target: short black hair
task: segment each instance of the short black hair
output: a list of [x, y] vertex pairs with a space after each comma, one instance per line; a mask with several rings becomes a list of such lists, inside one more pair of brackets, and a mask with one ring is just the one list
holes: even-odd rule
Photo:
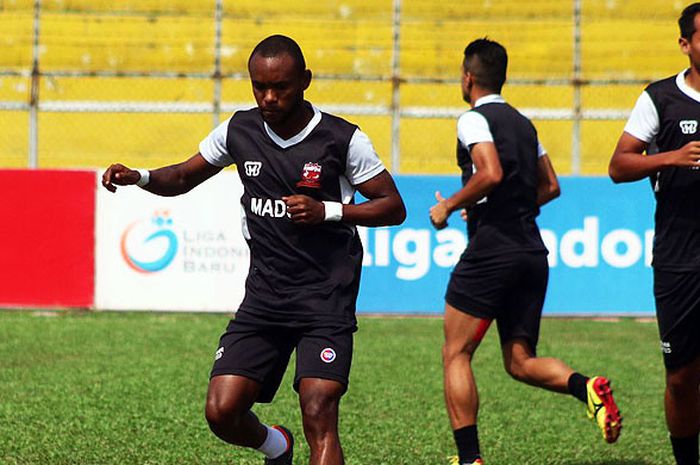
[[508, 59], [506, 49], [500, 44], [485, 37], [477, 39], [468, 44], [464, 51], [464, 59], [463, 63], [465, 70], [470, 72], [474, 77], [476, 84], [485, 89], [499, 93], [505, 83]]
[[299, 73], [303, 73], [306, 69], [306, 63], [300, 47], [294, 40], [286, 36], [277, 34], [267, 37], [257, 44], [251, 53], [248, 62], [248, 67], [254, 55], [260, 55], [264, 57], [275, 57], [283, 54], [287, 54], [293, 58], [297, 66]]
[[693, 34], [696, 32], [694, 20], [696, 15], [700, 12], [700, 3], [694, 3], [687, 6], [682, 12], [678, 22], [681, 37], [686, 39], [691, 40]]

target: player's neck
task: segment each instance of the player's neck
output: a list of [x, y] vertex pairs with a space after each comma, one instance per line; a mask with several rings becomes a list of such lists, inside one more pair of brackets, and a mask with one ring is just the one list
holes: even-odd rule
[[314, 111], [310, 104], [305, 101], [300, 105], [283, 121], [277, 124], [269, 124], [272, 131], [280, 137], [285, 140], [289, 139], [301, 132], [310, 122], [314, 115]]
[[689, 71], [685, 77], [685, 81], [688, 86], [694, 90], [700, 92], [700, 66], [694, 65], [696, 64], [691, 63]]
[[496, 92], [490, 90], [474, 87], [472, 90], [470, 97], [471, 97], [471, 101], [470, 104], [472, 108], [474, 108], [478, 100], [485, 96], [495, 94]]

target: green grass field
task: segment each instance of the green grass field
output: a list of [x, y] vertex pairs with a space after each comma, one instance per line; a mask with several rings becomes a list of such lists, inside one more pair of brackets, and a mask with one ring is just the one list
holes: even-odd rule
[[[225, 315], [129, 313], [41, 313], [0, 311], [0, 464], [263, 464], [260, 454], [226, 445], [210, 434], [202, 413], [209, 371], [219, 337], [229, 318]], [[538, 354], [562, 358], [584, 374], [605, 374], [610, 378], [625, 419], [623, 433], [617, 445], [605, 445], [597, 428], [586, 418], [584, 406], [569, 396], [550, 393], [516, 383], [503, 372], [495, 329], [491, 330], [476, 355], [475, 367], [481, 398], [480, 439], [487, 464], [637, 465], [667, 463], [671, 453], [663, 418], [663, 372], [655, 324], [623, 319], [618, 322], [580, 320], [544, 319]], [[349, 391], [341, 405], [341, 435], [348, 465], [443, 465], [454, 448], [442, 398], [440, 352], [442, 337], [442, 319], [361, 318]], [[255, 409], [264, 422], [285, 424], [295, 432], [299, 443], [294, 464], [307, 464], [308, 449], [304, 443], [297, 403], [289, 371], [274, 403]]]

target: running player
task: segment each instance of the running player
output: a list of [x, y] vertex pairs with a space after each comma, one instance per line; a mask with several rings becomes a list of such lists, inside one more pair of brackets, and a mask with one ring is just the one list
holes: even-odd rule
[[[680, 30], [680, 50], [689, 57], [690, 67], [671, 77], [650, 84], [639, 97], [611, 158], [609, 173], [614, 182], [630, 182], [649, 177], [656, 197], [655, 232], [653, 251], [654, 293], [661, 344], [666, 372], [665, 413], [674, 456], [678, 465], [698, 465], [698, 435], [700, 427], [700, 291], [700, 172], [700, 134], [698, 128], [700, 111], [700, 3], [694, 3], [684, 9], [678, 22]], [[646, 156], [645, 152], [655, 142], [654, 156]]]
[[541, 315], [548, 279], [547, 251], [543, 243], [535, 220], [540, 206], [559, 196], [559, 184], [547, 154], [538, 141], [536, 130], [530, 121], [507, 103], [499, 94], [506, 79], [507, 53], [502, 45], [487, 39], [477, 39], [465, 48], [462, 70], [462, 91], [464, 100], [473, 107], [459, 118], [457, 159], [462, 172], [463, 188], [447, 199], [436, 193], [437, 204], [430, 209], [430, 219], [437, 229], [445, 228], [450, 213], [466, 208], [469, 245], [452, 273], [446, 294], [443, 355], [445, 400], [459, 455], [452, 462], [459, 465], [482, 464], [477, 430], [478, 395], [470, 361], [492, 321], [497, 321], [505, 368], [514, 379], [535, 386], [562, 393], [568, 393], [587, 404], [588, 414], [598, 423], [606, 442], [616, 442], [621, 428], [621, 418], [607, 379], [601, 376], [590, 378], [576, 372], [559, 359], [536, 357]]
[[[338, 117], [322, 112], [303, 99], [311, 80], [301, 49], [291, 38], [277, 35], [265, 39], [253, 49], [248, 64], [257, 109], [236, 112], [201, 142], [198, 153], [185, 162], [151, 171], [133, 170], [119, 164], [111, 165], [104, 174], [103, 185], [113, 192], [119, 186], [135, 184], [157, 195], [178, 195], [188, 191], [231, 164], [236, 164], [244, 189], [241, 204], [244, 236], [250, 245], [251, 259], [244, 300], [220, 341], [213, 366], [206, 403], [206, 417], [213, 432], [223, 440], [235, 445], [257, 449], [266, 456], [266, 465], [292, 465], [293, 437], [287, 428], [262, 424], [251, 410], [255, 402], [272, 402], [294, 348], [297, 356], [294, 386], [299, 395], [304, 433], [310, 446], [310, 465], [342, 465], [344, 461], [338, 434], [338, 404], [347, 388], [356, 326], [355, 308], [362, 261], [362, 247], [355, 225], [374, 226], [400, 224], [405, 218], [405, 207], [391, 177], [379, 160], [368, 137], [354, 125]], [[356, 204], [352, 201], [355, 189], [369, 200]], [[222, 199], [224, 208], [232, 199]]]

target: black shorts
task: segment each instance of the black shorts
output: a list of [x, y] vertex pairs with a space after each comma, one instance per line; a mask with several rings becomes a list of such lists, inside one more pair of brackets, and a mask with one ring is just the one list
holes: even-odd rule
[[476, 258], [463, 255], [451, 275], [445, 298], [447, 303], [458, 310], [479, 318], [497, 321], [501, 344], [516, 338], [525, 338], [535, 352], [538, 340], [542, 309], [546, 292], [549, 271], [546, 254], [523, 252], [484, 258]]
[[261, 383], [261, 390], [256, 402], [263, 403], [271, 402], [280, 385], [288, 364], [292, 351], [296, 348], [296, 371], [294, 381], [294, 388], [297, 392], [301, 378], [318, 378], [339, 381], [347, 390], [353, 350], [353, 329], [346, 326], [324, 326], [302, 325], [295, 327], [233, 319], [229, 322], [226, 332], [221, 336], [210, 377], [221, 375], [240, 375]]
[[700, 352], [700, 272], [674, 272], [654, 269], [654, 292], [656, 304], [656, 311], [664, 363], [667, 369], [675, 369], [683, 367], [693, 361]]

